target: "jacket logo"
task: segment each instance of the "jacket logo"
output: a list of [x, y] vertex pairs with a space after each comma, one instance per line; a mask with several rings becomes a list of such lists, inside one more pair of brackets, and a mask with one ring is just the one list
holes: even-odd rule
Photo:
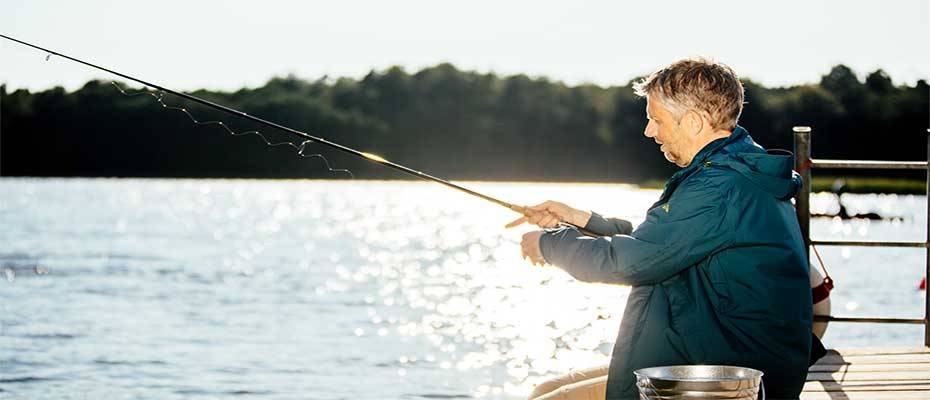
[[669, 209], [670, 209], [669, 203], [666, 203], [662, 206], [661, 206], [663, 210], [667, 213], [669, 213]]

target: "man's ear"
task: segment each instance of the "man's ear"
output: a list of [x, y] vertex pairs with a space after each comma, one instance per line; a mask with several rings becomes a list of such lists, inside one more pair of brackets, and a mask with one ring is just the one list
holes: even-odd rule
[[704, 126], [705, 122], [702, 116], [697, 112], [693, 110], [687, 110], [684, 115], [682, 120], [683, 126], [687, 129], [690, 134], [695, 135], [702, 131]]

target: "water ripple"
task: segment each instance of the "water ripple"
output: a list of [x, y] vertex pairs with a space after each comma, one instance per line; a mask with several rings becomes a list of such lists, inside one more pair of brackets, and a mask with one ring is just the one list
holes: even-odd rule
[[0, 378], [0, 383], [27, 383], [45, 381], [49, 381], [56, 380], [56, 378], [45, 377], [27, 376], [22, 377], [10, 378]]

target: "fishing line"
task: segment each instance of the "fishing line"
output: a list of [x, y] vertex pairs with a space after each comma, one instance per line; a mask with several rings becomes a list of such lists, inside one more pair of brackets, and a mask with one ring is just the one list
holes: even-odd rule
[[184, 113], [195, 125], [217, 125], [223, 128], [232, 136], [243, 136], [251, 134], [255, 135], [261, 138], [268, 147], [289, 146], [295, 149], [297, 155], [303, 158], [320, 158], [328, 171], [334, 173], [344, 173], [354, 179], [354, 175], [349, 169], [340, 169], [332, 168], [327, 158], [320, 153], [305, 154], [305, 151], [312, 142], [311, 140], [305, 140], [299, 144], [289, 141], [273, 142], [259, 131], [253, 130], [237, 132], [230, 128], [228, 124], [218, 120], [205, 121], [201, 121], [194, 117], [186, 108], [169, 105], [164, 102], [164, 97], [166, 93], [158, 91], [154, 93], [146, 88], [138, 91], [130, 92], [122, 89], [116, 81], [109, 82], [122, 94], [128, 97], [134, 97], [140, 95], [147, 95], [153, 97], [156, 103], [160, 105], [165, 109], [178, 111]]
[[[514, 204], [480, 193], [443, 179], [410, 168], [387, 160], [378, 155], [361, 151], [272, 122], [192, 95], [170, 89], [103, 67], [48, 49], [1, 34], [0, 37], [47, 53], [46, 60], [53, 55], [61, 57], [83, 65], [109, 73], [140, 84], [147, 88], [152, 88], [164, 93], [171, 94], [184, 99], [249, 120], [268, 127], [289, 133], [305, 140], [301, 145], [291, 144], [300, 151], [310, 142], [319, 144], [345, 152], [422, 179], [432, 181], [494, 203], [529, 217], [530, 212], [526, 207]], [[583, 233], [590, 236], [596, 236], [580, 227], [576, 227]], [[563, 221], [563, 225], [575, 226], [564, 222]], [[217, 121], [220, 125], [225, 126], [222, 122]], [[189, 115], [196, 123], [196, 119]]]

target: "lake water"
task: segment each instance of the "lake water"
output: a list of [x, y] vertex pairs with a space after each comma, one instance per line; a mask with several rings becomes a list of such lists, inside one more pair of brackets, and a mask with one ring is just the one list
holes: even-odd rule
[[[545, 376], [607, 362], [629, 287], [578, 283], [559, 269], [533, 267], [519, 257], [519, 237], [530, 228], [502, 229], [515, 215], [506, 209], [434, 184], [420, 182], [64, 179], [0, 179], [0, 334], [0, 399], [375, 399], [522, 398]], [[916, 288], [923, 273], [924, 249], [820, 248], [837, 286], [832, 296], [835, 315], [922, 318], [924, 297]], [[621, 185], [497, 183], [474, 183], [465, 185], [518, 204], [552, 199], [638, 222], [660, 191]], [[843, 221], [820, 218], [811, 222], [815, 239], [924, 240], [927, 205], [923, 196], [847, 195], [843, 198], [851, 213], [871, 211], [904, 217], [894, 221]], [[833, 324], [824, 338], [827, 347], [912, 346], [923, 344], [921, 325]], [[813, 212], [836, 212], [833, 195], [813, 196]]]

